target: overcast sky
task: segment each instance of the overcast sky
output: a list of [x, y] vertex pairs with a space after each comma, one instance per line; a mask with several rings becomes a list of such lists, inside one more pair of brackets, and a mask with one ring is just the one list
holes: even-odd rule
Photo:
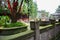
[[60, 0], [35, 0], [33, 1], [37, 2], [38, 8], [38, 10], [45, 10], [51, 13], [54, 13], [56, 9], [58, 6], [59, 4], [60, 6]]

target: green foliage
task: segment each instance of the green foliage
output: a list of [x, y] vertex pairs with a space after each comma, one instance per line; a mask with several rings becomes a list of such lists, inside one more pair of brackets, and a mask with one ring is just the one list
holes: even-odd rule
[[22, 27], [26, 25], [21, 22], [17, 22], [15, 23], [11, 23], [6, 25], [7, 28], [12, 27], [21, 27], [22, 25]]
[[10, 13], [10, 11], [7, 7], [7, 6], [3, 7], [0, 7], [0, 12], [1, 14], [5, 12], [7, 13], [5, 14]]
[[7, 25], [5, 24], [9, 23], [10, 18], [7, 16], [0, 16], [0, 26]]
[[28, 5], [25, 1], [25, 0], [23, 1], [23, 5], [22, 9], [23, 7], [22, 12], [23, 14], [27, 14], [28, 12]]
[[36, 18], [37, 14], [37, 4], [32, 1], [34, 0], [30, 0], [29, 5], [29, 9], [30, 17], [32, 18]]
[[7, 16], [1, 16], [1, 20], [2, 22], [6, 22], [10, 20], [11, 19]]
[[1, 17], [0, 15], [0, 19], [1, 21]]
[[56, 13], [60, 13], [60, 4], [56, 10]]
[[0, 13], [4, 12], [3, 11], [1, 7], [0, 8]]
[[24, 26], [26, 25], [21, 22], [11, 23], [10, 22], [10, 18], [7, 16], [0, 16], [0, 26], [5, 27], [3, 28], [15, 27]]

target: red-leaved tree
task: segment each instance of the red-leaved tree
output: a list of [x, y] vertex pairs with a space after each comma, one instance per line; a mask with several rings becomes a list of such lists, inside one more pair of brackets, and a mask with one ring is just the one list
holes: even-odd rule
[[17, 8], [18, 4], [18, 0], [14, 1], [16, 0], [13, 0], [13, 3], [11, 7], [10, 0], [6, 0], [8, 4], [8, 9], [10, 10], [10, 14], [11, 22], [13, 22], [13, 23], [17, 22], [17, 17], [18, 19], [17, 14], [20, 13], [23, 2], [23, 0], [21, 0], [21, 2], [19, 8]]

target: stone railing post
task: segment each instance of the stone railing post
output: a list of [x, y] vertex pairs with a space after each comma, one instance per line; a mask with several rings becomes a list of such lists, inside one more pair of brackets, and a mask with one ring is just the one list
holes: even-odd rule
[[40, 40], [40, 36], [39, 25], [40, 24], [39, 21], [30, 21], [30, 26], [33, 31], [34, 29], [34, 40]]

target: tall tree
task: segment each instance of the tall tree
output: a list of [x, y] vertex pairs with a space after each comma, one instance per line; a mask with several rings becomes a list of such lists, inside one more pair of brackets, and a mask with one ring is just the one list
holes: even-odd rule
[[60, 13], [60, 4], [56, 10], [56, 13]]
[[2, 1], [0, 0], [0, 14], [2, 11], [2, 6], [1, 5]]
[[58, 18], [56, 19], [60, 19], [60, 6], [59, 4], [58, 8], [57, 8], [55, 13], [57, 13], [52, 15], [56, 15], [54, 16]]
[[32, 1], [34, 0], [30, 0], [29, 3], [29, 9], [30, 17], [33, 18], [31, 19], [36, 18], [37, 14], [37, 4]]
[[[11, 0], [7, 0], [8, 5], [8, 9], [9, 8], [11, 13], [9, 14], [11, 14], [11, 18], [12, 22], [16, 22], [17, 20], [17, 15], [15, 14], [20, 13], [23, 2], [23, 0], [21, 0], [20, 7], [19, 5], [19, 10], [17, 8], [18, 4], [18, 0], [17, 1], [13, 0], [13, 7], [11, 6], [10, 1]], [[18, 10], [18, 12], [16, 11]]]

